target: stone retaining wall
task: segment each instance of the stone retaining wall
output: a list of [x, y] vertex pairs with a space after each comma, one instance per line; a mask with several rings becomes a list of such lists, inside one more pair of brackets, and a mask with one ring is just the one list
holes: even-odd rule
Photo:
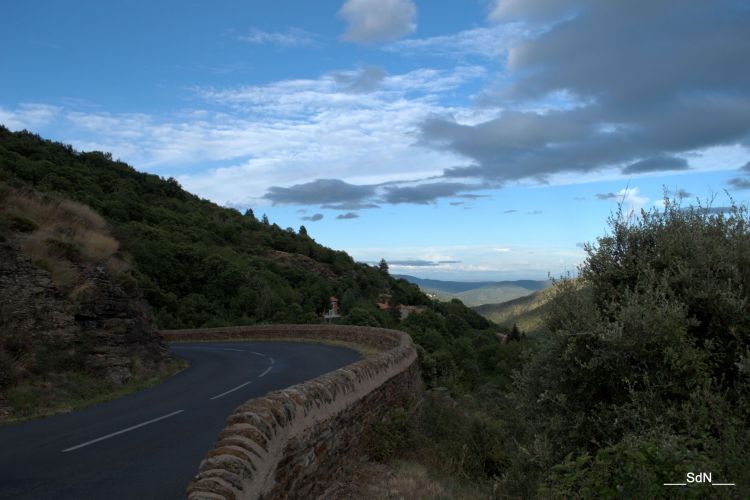
[[188, 497], [194, 499], [295, 498], [306, 499], [318, 497], [336, 476], [346, 462], [361, 454], [364, 436], [372, 424], [380, 420], [390, 409], [407, 404], [416, 394], [420, 384], [416, 352], [409, 336], [401, 331], [365, 327], [325, 325], [271, 325], [162, 332], [167, 341], [247, 339], [290, 339], [331, 340], [353, 342], [382, 351], [375, 355], [309, 381], [249, 401], [237, 408], [229, 418], [217, 441], [200, 465], [198, 474], [188, 487]]

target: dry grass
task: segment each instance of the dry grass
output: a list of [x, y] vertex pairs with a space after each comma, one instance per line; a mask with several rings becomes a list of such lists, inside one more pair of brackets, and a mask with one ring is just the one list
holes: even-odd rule
[[32, 261], [35, 265], [48, 271], [51, 275], [53, 282], [62, 289], [68, 289], [76, 284], [79, 278], [79, 274], [73, 263], [70, 260], [60, 257], [57, 251], [49, 245], [50, 238], [48, 230], [38, 230], [29, 236], [23, 243], [22, 248], [25, 253], [30, 256]]
[[55, 197], [0, 184], [0, 215], [10, 220], [28, 220], [28, 228], [21, 240], [23, 250], [31, 257], [33, 262], [51, 273], [53, 281], [64, 290], [80, 288], [79, 263], [103, 264], [115, 276], [122, 276], [129, 270], [128, 264], [118, 256], [119, 244], [108, 232], [105, 220], [88, 206], [69, 200], [61, 200]]
[[388, 490], [394, 493], [400, 498], [418, 500], [472, 500], [484, 498], [492, 498], [488, 494], [471, 485], [461, 484], [449, 478], [440, 477], [429, 471], [424, 465], [414, 462], [398, 461], [393, 464], [395, 468], [395, 474], [388, 480]]
[[492, 492], [481, 489], [470, 484], [460, 483], [453, 479], [440, 474], [417, 462], [401, 460], [386, 464], [364, 460], [357, 463], [349, 463], [343, 478], [333, 482], [322, 497], [332, 500], [347, 500], [355, 498], [359, 500], [477, 500], [494, 498]]
[[105, 261], [113, 256], [119, 250], [119, 243], [115, 239], [108, 235], [98, 231], [88, 230], [84, 230], [77, 233], [74, 240], [81, 245], [84, 254], [93, 260], [98, 261]]
[[106, 227], [106, 222], [102, 217], [87, 206], [71, 200], [63, 200], [58, 203], [58, 209], [61, 213], [65, 214], [65, 218], [69, 220], [73, 226], [87, 229], [98, 230], [104, 230]]

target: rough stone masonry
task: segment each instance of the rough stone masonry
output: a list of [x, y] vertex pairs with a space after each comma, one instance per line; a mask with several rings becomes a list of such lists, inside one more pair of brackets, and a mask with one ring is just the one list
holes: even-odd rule
[[390, 409], [406, 405], [416, 394], [420, 385], [416, 351], [409, 336], [401, 331], [353, 326], [315, 325], [275, 325], [255, 327], [240, 327], [162, 332], [167, 340], [200, 340], [273, 338], [277, 339], [302, 338], [353, 342], [381, 350], [378, 354], [301, 384], [249, 401], [237, 408], [229, 418], [214, 447], [200, 464], [199, 472], [188, 488], [189, 499], [244, 499], [269, 498], [309, 499], [319, 496], [336, 476], [347, 460], [353, 460], [362, 450], [364, 436], [372, 424], [382, 419]]

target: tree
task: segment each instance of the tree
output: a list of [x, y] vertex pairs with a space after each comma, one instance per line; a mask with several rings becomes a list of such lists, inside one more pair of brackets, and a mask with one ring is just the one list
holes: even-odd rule
[[509, 335], [508, 340], [513, 341], [520, 341], [521, 339], [521, 333], [516, 323], [514, 323], [512, 327], [511, 331]]
[[302, 236], [307, 237], [308, 235], [308, 233], [305, 226], [303, 225], [301, 225], [299, 229], [299, 235]]
[[267, 215], [265, 214], [263, 214], [262, 219], [262, 223], [265, 225], [269, 225], [269, 220]]
[[386, 274], [389, 272], [389, 267], [385, 259], [383, 258], [379, 261], [378, 267], [379, 271], [380, 271]]

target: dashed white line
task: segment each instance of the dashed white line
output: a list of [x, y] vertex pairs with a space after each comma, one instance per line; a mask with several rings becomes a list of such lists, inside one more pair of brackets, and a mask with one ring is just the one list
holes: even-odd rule
[[253, 351], [249, 351], [253, 354], [265, 357], [267, 357], [267, 355], [265, 354]]
[[273, 365], [275, 362], [274, 358], [270, 357], [272, 358], [268, 358], [270, 359], [270, 363]]
[[258, 378], [260, 378], [264, 377], [267, 373], [271, 371], [272, 367], [273, 366], [269, 366], [265, 371], [258, 376]]
[[70, 452], [84, 447], [107, 439], [145, 426], [178, 414], [185, 410], [179, 410], [169, 414], [150, 420], [104, 436], [97, 438], [75, 446], [64, 449], [62, 452]]
[[251, 382], [252, 381], [248, 381], [225, 392], [210, 398], [210, 400], [214, 400], [222, 397], [233, 392], [242, 388], [250, 384]]

